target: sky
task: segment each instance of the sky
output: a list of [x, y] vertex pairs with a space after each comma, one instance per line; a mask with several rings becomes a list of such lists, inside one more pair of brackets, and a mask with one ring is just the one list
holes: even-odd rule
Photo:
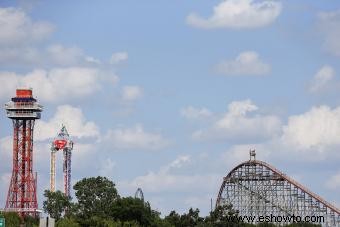
[[[113, 181], [122, 196], [133, 196], [137, 188], [142, 188], [145, 198], [153, 208], [165, 215], [174, 210], [182, 214], [191, 207], [199, 208], [204, 216], [210, 211], [210, 199], [215, 200], [224, 176], [236, 165], [249, 159], [249, 149], [256, 149], [258, 159], [271, 164], [328, 201], [340, 208], [340, 100], [337, 93], [340, 89], [340, 2], [336, 0], [323, 1], [291, 0], [282, 1], [258, 0], [116, 1], [41, 1], [37, 0], [21, 1], [1, 0], [0, 8], [0, 101], [3, 105], [13, 97], [17, 87], [33, 88], [33, 94], [44, 107], [41, 119], [36, 121], [34, 135], [34, 171], [38, 171], [38, 191], [39, 207], [42, 207], [43, 191], [49, 188], [50, 145], [64, 123], [74, 143], [72, 162], [72, 184], [85, 177], [105, 176]], [[3, 111], [0, 115], [0, 208], [5, 206], [12, 165], [12, 124]], [[57, 189], [62, 190], [62, 153], [57, 155]]]

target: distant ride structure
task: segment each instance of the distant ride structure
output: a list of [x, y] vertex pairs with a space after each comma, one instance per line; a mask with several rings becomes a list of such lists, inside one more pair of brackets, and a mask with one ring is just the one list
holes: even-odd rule
[[62, 127], [56, 138], [54, 140], [51, 145], [50, 171], [50, 191], [54, 192], [56, 189], [56, 152], [61, 151], [63, 152], [63, 175], [64, 189], [64, 193], [66, 196], [70, 196], [71, 186], [71, 159], [73, 147], [73, 141], [71, 140], [67, 130], [65, 126], [63, 124]]
[[11, 119], [13, 124], [13, 160], [12, 173], [5, 207], [5, 211], [11, 211], [16, 212], [21, 216], [25, 216], [29, 215], [34, 216], [38, 216], [37, 189], [37, 174], [33, 172], [33, 138], [34, 124], [36, 119], [40, 119], [43, 108], [33, 96], [32, 89], [20, 88], [16, 90], [16, 96], [12, 98], [10, 102], [6, 103], [5, 106], [7, 117]]
[[143, 192], [141, 188], [138, 188], [135, 193], [135, 198], [138, 199], [142, 200], [144, 203], [144, 196]]
[[233, 209], [239, 212], [239, 216], [256, 217], [252, 223], [259, 223], [259, 217], [269, 217], [270, 222], [280, 225], [292, 223], [298, 219], [289, 219], [292, 221], [284, 222], [280, 221], [278, 217], [297, 217], [303, 221], [308, 221], [308, 218], [314, 224], [320, 224], [328, 227], [340, 227], [340, 209], [329, 203], [280, 171], [274, 167], [265, 162], [256, 160], [256, 155], [255, 150], [250, 150], [250, 159], [238, 165], [229, 172], [224, 178], [217, 197], [216, 206], [232, 205]]

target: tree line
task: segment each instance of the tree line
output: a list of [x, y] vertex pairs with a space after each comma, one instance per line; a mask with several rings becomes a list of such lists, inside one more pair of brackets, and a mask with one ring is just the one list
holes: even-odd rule
[[[56, 227], [249, 227], [253, 226], [270, 227], [275, 227], [275, 225], [270, 223], [262, 223], [257, 225], [239, 222], [237, 218], [239, 214], [232, 209], [232, 205], [227, 205], [215, 208], [208, 216], [201, 217], [199, 209], [190, 208], [187, 213], [179, 214], [175, 211], [172, 211], [167, 215], [162, 218], [160, 212], [152, 209], [150, 203], [137, 198], [120, 196], [113, 182], [104, 177], [99, 176], [97, 177], [85, 178], [77, 182], [73, 188], [75, 192], [76, 201], [72, 202], [72, 198], [67, 196], [60, 191], [52, 192], [46, 189], [44, 193], [45, 200], [43, 203], [43, 211], [56, 220]], [[6, 227], [18, 227], [22, 223], [28, 227], [38, 226], [38, 220], [30, 217], [27, 217], [22, 221], [16, 213], [5, 213], [0, 215], [5, 216], [6, 220]], [[289, 227], [309, 227], [322, 226], [306, 223], [294, 223], [286, 226]]]

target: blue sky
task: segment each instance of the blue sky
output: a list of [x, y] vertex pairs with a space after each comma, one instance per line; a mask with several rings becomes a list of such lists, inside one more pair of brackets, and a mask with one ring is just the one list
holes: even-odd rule
[[[174, 209], [181, 213], [195, 206], [206, 215], [210, 208], [210, 198], [216, 199], [222, 179], [237, 163], [248, 159], [249, 149], [257, 149], [257, 158], [272, 164], [327, 200], [340, 207], [340, 172], [340, 104], [337, 93], [340, 87], [339, 71], [340, 47], [340, 5], [339, 1], [257, 1], [253, 0], [191, 1], [146, 1], [138, 3], [134, 1], [0, 1], [0, 81], [3, 86], [0, 92], [0, 103], [5, 103], [13, 96], [17, 87], [32, 87], [34, 95], [45, 108], [35, 128], [34, 167], [38, 172], [38, 195], [41, 207], [42, 191], [49, 187], [49, 165], [50, 143], [64, 123], [75, 143], [72, 162], [74, 182], [86, 176], [104, 175], [114, 181], [123, 196], [133, 195], [138, 187], [142, 188], [146, 199], [150, 201], [154, 208], [165, 214]], [[4, 207], [11, 170], [11, 123], [4, 113], [0, 117], [0, 152], [3, 162], [0, 168], [0, 206]], [[58, 158], [57, 187], [62, 190], [61, 153]]]

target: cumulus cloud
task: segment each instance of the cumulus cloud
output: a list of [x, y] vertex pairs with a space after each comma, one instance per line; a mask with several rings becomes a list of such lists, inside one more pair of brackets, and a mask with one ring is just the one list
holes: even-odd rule
[[43, 61], [44, 61], [43, 57], [38, 49], [30, 46], [26, 46], [22, 47], [23, 46], [10, 47], [6, 46], [8, 47], [0, 47], [0, 64], [8, 66], [12, 66], [10, 65], [17, 66], [22, 64], [29, 65], [38, 65]]
[[135, 188], [140, 187], [147, 191], [151, 193], [166, 192], [175, 192], [182, 191], [189, 192], [195, 189], [199, 188], [204, 191], [210, 191], [214, 186], [220, 182], [221, 176], [211, 174], [203, 175], [195, 175], [175, 174], [171, 171], [182, 168], [190, 162], [191, 158], [190, 156], [182, 155], [177, 157], [174, 161], [160, 168], [160, 170], [155, 172], [151, 171], [145, 175], [136, 177], [134, 180], [128, 181], [120, 182], [121, 187], [126, 188]]
[[34, 132], [35, 140], [39, 141], [48, 139], [56, 137], [61, 128], [62, 124], [65, 125], [69, 133], [74, 137], [82, 138], [87, 137], [92, 137], [94, 138], [99, 137], [99, 129], [97, 125], [93, 122], [87, 121], [81, 109], [79, 108], [73, 107], [69, 105], [62, 105], [57, 107], [57, 110], [54, 116], [48, 121], [40, 120], [36, 122], [36, 128]]
[[160, 172], [166, 173], [170, 171], [172, 170], [170, 169], [175, 169], [180, 168], [189, 163], [190, 163], [191, 159], [191, 156], [189, 155], [180, 155], [173, 161], [167, 165], [161, 168]]
[[49, 64], [65, 66], [83, 65], [90, 64], [100, 64], [99, 60], [93, 57], [85, 55], [84, 51], [80, 48], [75, 46], [71, 47], [66, 47], [60, 44], [54, 44], [49, 46], [48, 46], [46, 50], [47, 53], [45, 54], [47, 58], [45, 61], [48, 61], [45, 63]]
[[340, 38], [340, 10], [336, 10], [338, 11], [323, 12], [319, 13], [318, 16], [318, 25], [320, 32], [320, 33], [324, 39], [324, 43], [323, 43], [325, 50], [332, 54], [336, 56], [340, 56], [340, 44], [338, 41]]
[[117, 53], [113, 53], [111, 56], [110, 60], [110, 64], [117, 64], [127, 60], [128, 58], [128, 53], [126, 52], [115, 52]]
[[256, 135], [257, 134], [261, 134], [266, 137], [271, 136], [279, 132], [279, 128], [281, 124], [280, 120], [275, 116], [263, 116], [259, 115], [252, 117], [247, 117], [247, 113], [254, 112], [259, 108], [250, 101], [252, 100], [245, 100], [243, 101], [237, 101], [233, 102], [228, 105], [228, 112], [220, 119], [216, 123], [216, 127], [224, 130], [228, 131], [228, 134], [233, 134], [240, 135], [244, 134], [247, 135], [248, 133]]
[[[257, 143], [248, 143], [247, 139], [243, 138], [232, 145], [225, 153], [222, 158], [226, 163], [234, 165], [249, 158], [249, 149], [257, 149], [261, 155], [261, 159], [268, 158], [273, 158], [277, 160], [307, 162], [321, 162], [327, 160], [331, 163], [340, 158], [340, 156], [337, 151], [340, 147], [340, 143], [338, 139], [338, 134], [340, 130], [340, 107], [335, 108], [333, 109], [327, 106], [321, 106], [317, 107], [313, 107], [309, 110], [303, 113], [289, 116], [286, 124], [281, 124], [278, 128], [278, 134], [274, 134], [263, 141], [254, 141]], [[260, 134], [262, 129], [258, 130]]]
[[[182, 212], [187, 211], [190, 207], [198, 205], [194, 200], [193, 197], [202, 196], [201, 199], [208, 197], [205, 203], [209, 208], [210, 198], [216, 197], [216, 191], [220, 185], [222, 179], [221, 175], [212, 173], [207, 170], [202, 174], [185, 173], [186, 169], [194, 162], [193, 157], [186, 155], [179, 155], [174, 160], [154, 171], [150, 171], [140, 176], [135, 177], [130, 180], [126, 180], [118, 182], [117, 185], [120, 191], [129, 192], [133, 193], [138, 187], [143, 189], [144, 194], [153, 205], [155, 207], [163, 213], [169, 213], [175, 206], [177, 211]], [[203, 207], [200, 207], [201, 212], [208, 213], [209, 211]], [[167, 196], [158, 197], [165, 193]]]
[[134, 128], [122, 128], [111, 130], [109, 130], [106, 136], [107, 141], [109, 141], [115, 148], [120, 149], [125, 149], [132, 150], [130, 149], [143, 150], [159, 150], [165, 147], [169, 144], [169, 141], [162, 136], [161, 134], [157, 133], [151, 133], [145, 131], [142, 125], [137, 124]]
[[114, 75], [108, 75], [104, 77], [103, 73], [99, 69], [86, 67], [71, 67], [67, 68], [56, 68], [48, 71], [42, 70], [35, 70], [25, 75], [20, 75], [10, 72], [0, 72], [0, 83], [4, 86], [0, 91], [0, 98], [8, 98], [14, 95], [13, 93], [17, 87], [29, 87], [33, 88], [34, 96], [37, 96], [40, 101], [54, 102], [72, 97], [78, 97], [78, 98], [89, 95], [100, 89], [102, 80], [118, 81], [118, 77]]
[[25, 12], [19, 9], [13, 8], [0, 8], [0, 28], [1, 26], [0, 35], [0, 46], [2, 45], [6, 46], [11, 45], [21, 45], [26, 44], [32, 42], [41, 40], [47, 37], [51, 34], [53, 30], [53, 26], [49, 23], [40, 21], [34, 22], [27, 16]]
[[111, 177], [113, 174], [115, 166], [116, 168], [116, 163], [110, 158], [103, 160], [100, 166], [99, 171], [100, 176], [102, 176]]
[[124, 86], [122, 90], [122, 97], [123, 101], [134, 101], [142, 97], [143, 96], [143, 92], [141, 88], [138, 86]]
[[198, 187], [202, 190], [206, 190], [211, 188], [211, 185], [217, 185], [215, 184], [221, 180], [220, 176], [212, 175], [177, 175], [169, 174], [161, 172], [150, 172], [143, 176], [137, 177], [130, 182], [128, 182], [129, 186], [133, 188], [141, 187], [145, 190], [152, 192], [169, 192], [184, 191], [189, 192], [193, 190]]
[[[249, 159], [249, 150], [256, 148], [259, 149], [258, 144], [239, 144], [231, 146], [227, 151], [225, 151], [221, 156], [222, 160], [230, 166], [230, 170], [234, 166]], [[262, 154], [262, 149], [261, 152]]]
[[325, 65], [316, 73], [309, 87], [309, 91], [313, 93], [320, 91], [326, 88], [330, 85], [329, 83], [333, 80], [335, 73], [334, 69], [331, 66]]
[[197, 108], [190, 106], [183, 108], [180, 110], [180, 114], [184, 117], [188, 119], [198, 119], [205, 118], [209, 117], [213, 115], [211, 111], [206, 108]]
[[240, 53], [234, 60], [227, 60], [220, 63], [216, 66], [216, 69], [219, 73], [227, 75], [264, 75], [269, 73], [271, 69], [270, 65], [269, 65], [261, 60], [256, 52], [250, 51]]
[[258, 107], [249, 100], [244, 100], [242, 101], [235, 101], [229, 104], [227, 113], [216, 121], [211, 128], [203, 130], [199, 130], [193, 133], [193, 138], [198, 140], [205, 139], [211, 139], [215, 138], [233, 140], [259, 140], [268, 139], [280, 134], [281, 127], [281, 123], [280, 119], [276, 116], [272, 115], [261, 115], [259, 114], [251, 116], [250, 113], [258, 111]]
[[234, 29], [253, 28], [261, 27], [266, 26], [272, 23], [279, 15], [281, 11], [281, 3], [274, 1], [265, 1], [243, 0], [226, 0], [221, 2], [221, 3], [214, 7], [212, 16], [208, 18], [203, 18], [195, 13], [191, 13], [186, 19], [187, 23], [192, 26], [205, 29], [220, 28], [230, 28]]
[[307, 112], [299, 115], [290, 116], [288, 120], [288, 124], [283, 127], [283, 134], [282, 138], [287, 142], [294, 145], [299, 148], [302, 149], [316, 148], [329, 145], [339, 145], [340, 143], [339, 139], [340, 127], [340, 107], [332, 109], [327, 106], [321, 106], [319, 107], [314, 107]]
[[99, 64], [102, 62], [100, 60], [90, 56], [86, 56], [85, 59], [85, 61], [89, 63]]
[[44, 66], [42, 67], [61, 66], [65, 67], [68, 66], [86, 66], [99, 65], [101, 62], [97, 59], [93, 57], [86, 55], [82, 49], [76, 46], [67, 47], [63, 45], [59, 44], [52, 44], [44, 48], [39, 48], [35, 46], [25, 46], [5, 47], [1, 47], [0, 56], [0, 64], [9, 65], [19, 65], [17, 64], [28, 66]]
[[46, 47], [42, 47], [41, 42], [51, 34], [54, 26], [47, 22], [34, 22], [23, 10], [15, 8], [0, 8], [0, 64], [8, 66], [36, 66], [82, 66], [87, 65], [100, 64], [99, 60], [93, 57], [85, 55], [83, 50], [76, 46], [70, 47], [66, 47], [60, 44], [53, 44]]

